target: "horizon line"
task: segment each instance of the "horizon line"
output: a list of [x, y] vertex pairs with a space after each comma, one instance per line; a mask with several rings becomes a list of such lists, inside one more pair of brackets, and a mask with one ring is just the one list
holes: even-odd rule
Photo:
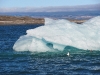
[[96, 4], [92, 4], [86, 5], [82, 5], [68, 6], [55, 6], [41, 7], [12, 7], [8, 8], [10, 7], [6, 8], [0, 8], [1, 11], [0, 12], [59, 12], [63, 11], [61, 12], [68, 11], [87, 11], [88, 10], [89, 11], [100, 10], [100, 3]]

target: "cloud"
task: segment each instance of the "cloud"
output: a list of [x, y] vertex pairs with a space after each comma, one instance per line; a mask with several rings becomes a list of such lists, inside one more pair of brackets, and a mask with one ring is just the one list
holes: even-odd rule
[[43, 7], [39, 8], [35, 7], [30, 7], [16, 8], [0, 8], [0, 12], [64, 12], [77, 11], [93, 11], [100, 10], [100, 4], [94, 4], [92, 5], [85, 5], [71, 6], [63, 6], [49, 7]]

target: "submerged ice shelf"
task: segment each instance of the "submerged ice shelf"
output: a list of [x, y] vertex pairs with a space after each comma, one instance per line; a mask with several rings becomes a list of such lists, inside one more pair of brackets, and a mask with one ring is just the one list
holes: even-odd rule
[[14, 50], [19, 51], [29, 51], [38, 52], [55, 51], [63, 51], [66, 46], [70, 46], [75, 47], [81, 49], [88, 50], [86, 49], [92, 50], [90, 49], [95, 50], [100, 50], [100, 16], [93, 18], [84, 23], [80, 24], [77, 24], [63, 19], [55, 20], [47, 18], [45, 18], [45, 25], [34, 29], [30, 29], [26, 31], [27, 35], [21, 36], [16, 42], [13, 47]]

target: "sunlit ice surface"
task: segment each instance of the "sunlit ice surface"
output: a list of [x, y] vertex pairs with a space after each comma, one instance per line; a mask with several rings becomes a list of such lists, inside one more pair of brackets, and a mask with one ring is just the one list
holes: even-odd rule
[[13, 47], [14, 50], [17, 51], [23, 51], [40, 52], [45, 52], [49, 51], [50, 52], [59, 51], [63, 51], [68, 48], [71, 47], [80, 49], [85, 50], [100, 50], [100, 16], [98, 16], [96, 17], [91, 19], [81, 24], [77, 24], [69, 21], [67, 20], [61, 19], [53, 20], [55, 19], [45, 18], [45, 25], [38, 27], [34, 29], [30, 29], [26, 31], [27, 34], [20, 37], [15, 43]]

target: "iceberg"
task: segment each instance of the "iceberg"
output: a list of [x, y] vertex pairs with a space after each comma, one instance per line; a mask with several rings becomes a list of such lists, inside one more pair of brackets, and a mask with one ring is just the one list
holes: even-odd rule
[[45, 18], [45, 25], [43, 26], [38, 27], [34, 29], [30, 29], [26, 31], [27, 34], [23, 36], [20, 37], [15, 43], [13, 47], [14, 50], [17, 51], [27, 51], [38, 52], [42, 52], [51, 51], [49, 52], [56, 51], [63, 51], [66, 46], [70, 46], [75, 47], [81, 49], [88, 50], [86, 49], [91, 50], [100, 50], [100, 16], [96, 16], [98, 17], [95, 17], [81, 24], [77, 24], [69, 21], [67, 20], [62, 19], [54, 20], [49, 18]]

